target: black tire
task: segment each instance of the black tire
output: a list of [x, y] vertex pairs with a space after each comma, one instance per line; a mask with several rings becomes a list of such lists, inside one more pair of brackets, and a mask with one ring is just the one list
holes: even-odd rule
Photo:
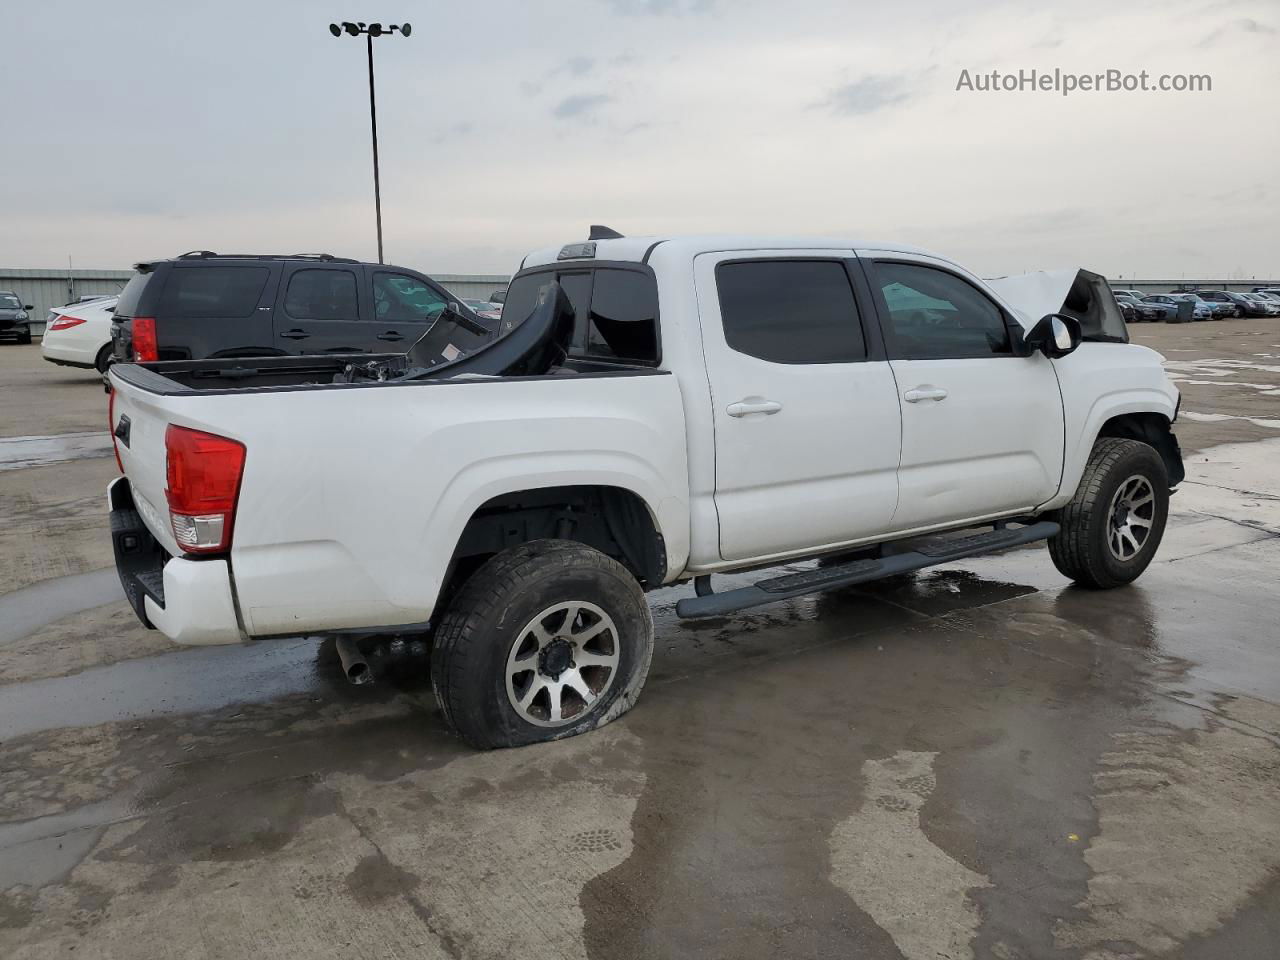
[[32, 342], [32, 335], [28, 326], [24, 331], [17, 334], [16, 342], [21, 345], [30, 345]]
[[[1108, 589], [1130, 583], [1143, 573], [1152, 560], [1160, 544], [1168, 517], [1169, 489], [1167, 470], [1157, 451], [1149, 445], [1135, 440], [1105, 437], [1097, 439], [1073, 499], [1052, 517], [1062, 526], [1060, 532], [1048, 541], [1049, 553], [1056, 568], [1079, 585], [1095, 589]], [[1145, 481], [1152, 494], [1150, 510], [1145, 505], [1133, 511], [1134, 517], [1149, 522], [1147, 535], [1133, 555], [1122, 559], [1110, 542], [1115, 532], [1113, 508], [1121, 487], [1140, 477]], [[1127, 541], [1120, 544], [1120, 553], [1130, 547]]]
[[[617, 561], [590, 547], [570, 541], [542, 540], [516, 546], [494, 556], [470, 577], [454, 597], [439, 625], [430, 659], [433, 689], [447, 725], [470, 745], [482, 749], [516, 746], [577, 735], [611, 722], [633, 706], [647, 677], [653, 653], [653, 623], [643, 591], [633, 575]], [[540, 613], [579, 601], [595, 607], [610, 619], [613, 627], [583, 645], [604, 642], [617, 662], [605, 679], [602, 667], [582, 667], [582, 675], [601, 685], [594, 703], [561, 688], [563, 712], [579, 709], [557, 725], [540, 725], [522, 716], [508, 691], [509, 658], [519, 656], [519, 644], [530, 641], [529, 629]], [[533, 655], [538, 668], [522, 674], [527, 692], [537, 683], [555, 685], [563, 674], [546, 674], [543, 646]], [[556, 634], [545, 650], [573, 633], [573, 625], [557, 626], [554, 613], [542, 625]], [[526, 710], [530, 715], [543, 709], [540, 693]], [[553, 721], [548, 708], [543, 723]]]
[[94, 368], [101, 374], [105, 374], [113, 359], [113, 348], [112, 344], [108, 344], [100, 349], [95, 359]]

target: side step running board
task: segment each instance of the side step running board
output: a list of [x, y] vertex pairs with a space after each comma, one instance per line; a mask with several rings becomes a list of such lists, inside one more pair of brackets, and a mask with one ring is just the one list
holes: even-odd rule
[[854, 560], [844, 564], [763, 580], [753, 585], [729, 591], [682, 599], [676, 605], [677, 616], [691, 619], [726, 615], [743, 609], [870, 581], [893, 575], [1046, 539], [1059, 532], [1059, 524], [1049, 521], [1040, 521], [1026, 526], [1002, 528], [962, 538], [919, 541], [913, 550], [877, 559]]

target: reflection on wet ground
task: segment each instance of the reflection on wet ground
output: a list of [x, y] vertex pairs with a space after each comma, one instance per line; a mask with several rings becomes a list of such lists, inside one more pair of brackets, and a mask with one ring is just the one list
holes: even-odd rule
[[347, 686], [330, 645], [310, 640], [163, 653], [0, 689], [0, 956], [87, 956], [818, 957], [1148, 957], [1183, 948], [1188, 956], [1273, 957], [1280, 834], [1273, 793], [1280, 774], [1280, 655], [1274, 642], [1280, 604], [1273, 587], [1280, 539], [1216, 487], [1189, 501], [1159, 563], [1134, 587], [1100, 594], [1064, 586], [1041, 549], [1024, 550], [710, 621], [679, 623], [672, 609], [686, 587], [653, 595], [658, 645], [649, 687], [630, 716], [587, 737], [515, 751], [473, 754], [444, 734], [422, 672], [366, 689]]

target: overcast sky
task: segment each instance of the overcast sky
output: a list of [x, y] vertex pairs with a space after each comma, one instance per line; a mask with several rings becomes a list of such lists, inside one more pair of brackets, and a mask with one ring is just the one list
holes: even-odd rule
[[[709, 232], [813, 233], [905, 241], [937, 249], [986, 274], [1081, 264], [1114, 276], [1280, 275], [1280, 5], [1273, 0], [1022, 3], [904, 0], [872, 4], [811, 0], [481, 0], [448, 4], [346, 0], [341, 3], [13, 0], [5, 5], [0, 77], [5, 131], [0, 173], [0, 266], [115, 268], [195, 248], [263, 252], [317, 251], [373, 259], [375, 248], [364, 39], [330, 37], [330, 20], [412, 21], [414, 34], [376, 43], [386, 259], [430, 272], [511, 272], [528, 249], [581, 239], [594, 221], [630, 234]], [[1108, 69], [1212, 75], [1211, 93], [957, 93], [959, 73], [1034, 68], [1084, 73]]]

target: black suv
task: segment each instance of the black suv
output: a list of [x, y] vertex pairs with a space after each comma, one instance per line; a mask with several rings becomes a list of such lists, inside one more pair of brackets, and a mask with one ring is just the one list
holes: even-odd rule
[[407, 268], [362, 262], [327, 255], [222, 255], [200, 250], [175, 258], [135, 264], [137, 272], [121, 292], [112, 323], [113, 353], [118, 361], [140, 361], [344, 353], [399, 353], [411, 346], [449, 308], [485, 327], [492, 327], [428, 277]]

